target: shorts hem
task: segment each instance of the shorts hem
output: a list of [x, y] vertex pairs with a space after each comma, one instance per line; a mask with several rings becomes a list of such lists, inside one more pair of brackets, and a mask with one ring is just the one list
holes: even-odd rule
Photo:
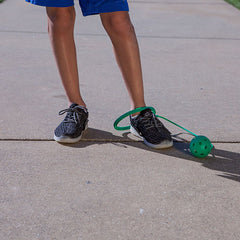
[[122, 3], [117, 5], [116, 4], [112, 5], [108, 5], [107, 7], [99, 8], [100, 9], [95, 9], [91, 7], [91, 9], [83, 11], [82, 12], [83, 16], [96, 15], [96, 14], [112, 12], [125, 11], [129, 11], [129, 9], [128, 4], [124, 4], [124, 6]]
[[25, 1], [35, 5], [46, 7], [67, 7], [74, 6], [74, 3], [69, 4], [65, 4], [59, 3], [57, 5], [55, 4], [49, 4], [48, 1], [44, 1], [40, 0], [42, 1], [32, 0], [25, 0]]

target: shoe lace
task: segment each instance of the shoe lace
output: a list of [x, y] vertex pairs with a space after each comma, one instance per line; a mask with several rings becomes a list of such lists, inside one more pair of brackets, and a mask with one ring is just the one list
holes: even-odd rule
[[64, 109], [59, 112], [59, 115], [63, 115], [63, 114], [67, 113], [67, 114], [63, 122], [73, 122], [77, 124], [80, 122], [80, 117], [79, 117], [81, 114], [77, 109], [73, 108], [66, 108], [68, 109]]
[[160, 128], [162, 128], [163, 126], [163, 125], [156, 117], [153, 113], [149, 114], [151, 113], [149, 113], [145, 114], [143, 117], [142, 115], [141, 121], [145, 128], [146, 129], [157, 128], [159, 132]]

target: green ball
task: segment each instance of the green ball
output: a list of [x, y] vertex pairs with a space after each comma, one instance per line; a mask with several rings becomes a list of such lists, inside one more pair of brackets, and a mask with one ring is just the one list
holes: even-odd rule
[[213, 147], [212, 143], [210, 141], [207, 137], [203, 136], [196, 136], [191, 140], [190, 145], [189, 147], [191, 152], [195, 157], [199, 158], [203, 158], [207, 156], [211, 151]]

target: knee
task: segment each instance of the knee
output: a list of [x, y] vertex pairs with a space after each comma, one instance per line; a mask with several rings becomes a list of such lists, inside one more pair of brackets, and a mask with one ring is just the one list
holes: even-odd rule
[[48, 31], [52, 31], [65, 32], [69, 30], [69, 29], [73, 29], [74, 24], [75, 20], [75, 11], [73, 7], [68, 7], [66, 8], [47, 8], [48, 24]]
[[134, 33], [134, 28], [132, 24], [128, 14], [127, 13], [123, 14], [113, 14], [115, 13], [107, 15], [101, 19], [104, 27], [109, 34], [110, 31], [110, 33], [122, 36], [124, 37], [125, 36], [132, 35], [130, 34]]

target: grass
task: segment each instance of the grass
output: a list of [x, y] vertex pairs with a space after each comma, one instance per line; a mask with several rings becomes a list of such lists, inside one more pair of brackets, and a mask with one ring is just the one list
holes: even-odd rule
[[239, 9], [240, 9], [240, 0], [224, 0], [229, 3], [235, 7]]
[[0, 0], [0, 4], [1, 3], [5, 0]]

